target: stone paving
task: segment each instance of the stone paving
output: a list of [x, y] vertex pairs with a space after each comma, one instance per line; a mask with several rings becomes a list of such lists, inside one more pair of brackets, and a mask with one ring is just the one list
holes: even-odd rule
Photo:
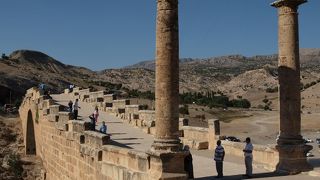
[[[100, 111], [99, 114], [100, 114], [96, 128], [99, 129], [102, 121], [105, 121], [108, 128], [107, 133], [112, 135], [111, 136], [112, 141], [111, 144], [123, 147], [134, 149], [140, 151], [145, 151], [149, 150], [153, 141], [153, 136], [149, 134], [145, 134], [142, 130], [125, 123], [120, 119], [105, 112]], [[214, 176], [216, 177], [215, 164], [212, 158], [213, 152], [214, 151], [206, 150], [201, 151], [197, 150], [198, 151], [192, 151], [193, 158], [193, 162], [195, 178], [203, 180], [211, 179], [215, 179]], [[320, 179], [320, 173], [317, 171], [313, 171], [309, 173], [303, 173], [298, 175], [290, 176], [282, 176], [268, 171], [262, 168], [254, 167], [254, 175], [253, 179], [289, 179], [293, 180], [308, 179]], [[224, 179], [242, 179], [242, 174], [244, 174], [245, 170], [243, 159], [239, 157], [230, 156], [226, 156], [224, 164]], [[89, 120], [88, 116], [93, 113], [94, 109], [89, 103], [81, 102], [79, 100], [79, 106], [81, 107], [79, 110], [79, 120]], [[66, 105], [70, 100], [74, 101], [75, 99], [69, 95], [63, 94], [58, 95], [52, 95], [53, 99], [57, 101], [58, 104]], [[319, 166], [317, 170], [320, 168]]]

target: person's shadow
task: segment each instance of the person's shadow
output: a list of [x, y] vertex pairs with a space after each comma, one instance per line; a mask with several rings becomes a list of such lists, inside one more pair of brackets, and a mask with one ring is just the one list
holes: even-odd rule
[[[289, 174], [287, 173], [270, 172], [269, 172], [265, 173], [261, 173], [253, 174], [253, 175], [250, 179], [252, 179], [267, 178], [276, 177], [285, 176], [289, 176]], [[230, 176], [225, 176], [222, 178], [214, 178], [217, 176], [212, 176], [197, 178], [194, 179], [198, 180], [210, 180], [214, 179], [229, 180], [234, 180], [249, 179], [249, 178], [246, 177], [242, 175], [232, 175]]]

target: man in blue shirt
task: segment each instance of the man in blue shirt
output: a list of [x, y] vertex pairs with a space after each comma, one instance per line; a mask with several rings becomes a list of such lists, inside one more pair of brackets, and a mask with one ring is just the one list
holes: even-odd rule
[[223, 178], [223, 162], [225, 154], [224, 148], [221, 146], [221, 142], [219, 139], [217, 142], [217, 146], [215, 150], [214, 159], [216, 162], [216, 169], [218, 176], [217, 174], [216, 178]]
[[102, 126], [101, 126], [99, 131], [104, 134], [108, 133], [107, 132], [107, 125], [106, 127], [104, 120], [102, 123]]

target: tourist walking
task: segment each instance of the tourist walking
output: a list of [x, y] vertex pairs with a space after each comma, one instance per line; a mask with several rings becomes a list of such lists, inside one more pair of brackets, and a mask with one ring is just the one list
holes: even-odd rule
[[216, 163], [216, 169], [218, 176], [217, 174], [216, 178], [223, 178], [223, 162], [225, 154], [225, 152], [223, 146], [221, 144], [221, 140], [218, 140], [217, 142], [217, 146], [215, 150], [214, 159]]
[[73, 104], [74, 103], [70, 100], [68, 104], [70, 114], [71, 112], [72, 114], [73, 107], [72, 109]]
[[108, 133], [107, 132], [107, 126], [106, 126], [104, 121], [103, 121], [99, 131], [104, 134]]
[[252, 165], [253, 157], [252, 153], [253, 149], [253, 145], [252, 145], [250, 137], [247, 137], [246, 140], [246, 144], [244, 149], [243, 150], [245, 159], [246, 173], [244, 176], [248, 178], [251, 178], [252, 176]]
[[89, 117], [91, 121], [91, 130], [94, 131], [96, 130], [95, 127], [99, 116], [98, 107], [96, 106], [94, 111]]
[[95, 124], [96, 123], [98, 122], [99, 112], [98, 107], [96, 106], [94, 111], [93, 116], [95, 120]]
[[78, 103], [78, 99], [77, 98], [73, 104], [73, 108], [72, 106], [73, 110], [74, 120], [77, 120], [78, 114], [78, 110], [80, 107]]

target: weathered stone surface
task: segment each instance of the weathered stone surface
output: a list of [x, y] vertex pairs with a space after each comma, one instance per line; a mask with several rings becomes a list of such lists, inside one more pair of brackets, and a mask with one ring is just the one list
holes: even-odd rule
[[219, 138], [220, 140], [220, 124], [218, 119], [209, 119], [208, 122], [208, 133], [209, 133], [208, 135], [209, 149], [215, 149], [216, 145], [216, 142]]
[[69, 127], [69, 131], [72, 131], [82, 133], [85, 131], [90, 130], [90, 126], [91, 126], [90, 122], [82, 121], [74, 120], [70, 120], [69, 122], [68, 120]]
[[301, 105], [300, 82], [300, 71], [299, 48], [298, 17], [298, 6], [307, 1], [303, 0], [279, 0], [271, 4], [278, 9], [278, 38], [279, 50], [278, 67], [279, 79], [280, 113], [280, 129], [277, 141], [277, 148], [280, 154], [279, 163], [277, 167], [277, 171], [286, 171], [290, 173], [297, 173], [303, 171], [312, 170], [311, 166], [307, 162], [305, 155], [313, 147], [306, 146], [303, 141], [301, 134]]
[[179, 129], [182, 129], [184, 125], [185, 126], [188, 126], [189, 124], [189, 120], [185, 118], [179, 118]]
[[84, 131], [85, 143], [86, 145], [90, 145], [89, 146], [98, 148], [102, 146], [107, 144], [109, 142], [110, 138], [110, 136], [105, 134], [99, 133], [101, 132], [91, 131]]
[[[276, 168], [279, 161], [279, 153], [274, 146], [269, 146], [255, 145], [254, 143], [253, 156], [254, 163], [258, 163], [264, 165], [264, 167], [272, 171], [274, 171]], [[226, 154], [234, 155], [237, 156], [242, 157], [244, 156], [243, 152], [244, 146], [245, 148], [245, 143], [226, 141], [222, 140], [222, 146], [224, 147]]]
[[178, 0], [158, 0], [157, 6], [157, 10], [156, 55], [156, 87], [155, 91], [156, 99], [155, 103], [156, 105], [156, 137], [160, 142], [163, 139], [178, 139], [179, 117], [179, 113], [178, 109], [179, 105], [179, 43], [178, 20]]
[[[28, 149], [27, 153], [32, 153], [40, 156], [46, 169], [46, 178], [49, 179], [108, 179], [141, 179], [150, 180], [150, 170], [149, 156], [145, 153], [133, 151], [129, 149], [118, 147], [113, 147], [109, 148], [107, 144], [109, 136], [98, 132], [88, 131], [89, 127], [89, 123], [84, 121], [75, 120], [71, 120], [68, 112], [59, 112], [55, 114], [49, 114], [44, 117], [42, 111], [39, 111], [37, 125], [35, 120], [38, 100], [34, 96], [38, 93], [28, 90], [33, 94], [24, 99], [19, 111], [22, 122], [22, 128], [25, 142]], [[59, 107], [58, 106], [51, 106], [51, 112], [56, 111]], [[33, 142], [29, 142], [32, 138]], [[32, 129], [30, 124], [33, 124]], [[63, 124], [65, 128], [62, 128]]]
[[200, 150], [204, 149], [208, 149], [208, 141], [205, 140], [205, 141], [196, 140], [192, 139], [181, 138], [183, 145], [187, 145], [192, 149]]

